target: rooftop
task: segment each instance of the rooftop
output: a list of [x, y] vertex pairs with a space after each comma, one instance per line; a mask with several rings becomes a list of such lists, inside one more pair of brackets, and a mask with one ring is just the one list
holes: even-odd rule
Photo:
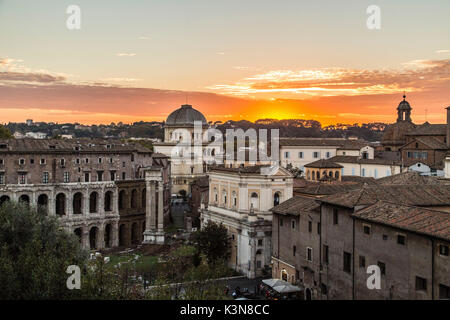
[[332, 161], [324, 159], [321, 159], [307, 164], [303, 167], [318, 168], [342, 168], [342, 166]]
[[377, 201], [376, 203], [354, 213], [352, 216], [356, 218], [374, 222], [401, 229], [450, 241], [450, 215], [449, 213], [413, 206], [405, 205], [384, 201]]
[[287, 215], [292, 215], [297, 216], [303, 214], [301, 213], [306, 213], [319, 210], [320, 205], [315, 199], [306, 197], [299, 196], [295, 196], [291, 198], [272, 208], [271, 211], [278, 214]]

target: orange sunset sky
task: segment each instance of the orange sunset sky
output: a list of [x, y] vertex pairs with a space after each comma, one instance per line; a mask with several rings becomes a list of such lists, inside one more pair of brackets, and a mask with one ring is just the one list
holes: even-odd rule
[[412, 109], [413, 122], [445, 123], [445, 107], [450, 105], [450, 3], [446, 1], [377, 1], [381, 11], [381, 30], [369, 30], [366, 25], [368, 7], [374, 1], [270, 1], [262, 0], [234, 1], [175, 0], [155, 1], [77, 1], [81, 11], [81, 30], [70, 30], [66, 27], [67, 9], [71, 1], [48, 1], [0, 0], [0, 123], [23, 122], [30, 117], [33, 121], [74, 122], [93, 124], [116, 122], [161, 121], [171, 112], [187, 101], [212, 121], [298, 118], [319, 120], [323, 125], [342, 123], [393, 122], [397, 116], [395, 110], [405, 90]]

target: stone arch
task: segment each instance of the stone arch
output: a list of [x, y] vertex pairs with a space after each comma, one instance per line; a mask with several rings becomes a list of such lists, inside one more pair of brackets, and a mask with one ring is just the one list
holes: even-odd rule
[[108, 191], [105, 193], [104, 204], [104, 209], [107, 213], [108, 212], [112, 211], [112, 205], [113, 193], [112, 191]]
[[78, 229], [77, 227], [74, 231], [74, 233], [78, 238], [80, 245], [82, 242], [82, 229], [80, 226]]
[[112, 233], [111, 232], [111, 224], [107, 224], [105, 225], [104, 236], [104, 243], [106, 248], [110, 248], [111, 246]]
[[131, 208], [137, 208], [138, 202], [138, 197], [137, 190], [135, 189], [133, 189], [131, 193]]
[[78, 192], [73, 195], [72, 208], [73, 206], [73, 214], [82, 214], [83, 212], [83, 194], [80, 192]]
[[89, 199], [89, 213], [97, 213], [98, 211], [98, 193], [95, 191], [91, 193]]
[[2, 204], [8, 201], [10, 201], [10, 197], [6, 195], [4, 195], [0, 197], [0, 206], [4, 205]]
[[97, 226], [94, 226], [90, 228], [89, 235], [89, 245], [90, 249], [97, 249], [98, 247], [98, 236], [99, 230]]
[[126, 194], [125, 190], [121, 190], [119, 193], [118, 201], [119, 209], [126, 209]]
[[61, 216], [66, 214], [66, 195], [63, 193], [58, 193], [55, 200], [55, 205], [56, 215], [57, 215]]
[[138, 244], [139, 242], [140, 237], [139, 236], [139, 229], [138, 224], [139, 223], [136, 222], [132, 223], [131, 232], [131, 243], [134, 244]]
[[273, 205], [275, 206], [279, 204], [280, 204], [281, 200], [281, 194], [278, 190], [277, 192], [275, 192], [274, 196]]
[[27, 205], [31, 204], [30, 203], [30, 197], [26, 194], [22, 194], [19, 198], [19, 202], [23, 203]]
[[48, 198], [47, 194], [40, 194], [38, 197], [37, 203], [39, 208], [40, 208], [46, 212], [47, 214], [48, 206]]
[[146, 188], [142, 189], [141, 196], [141, 206], [142, 208], [146, 208], [146, 189], [144, 189]]

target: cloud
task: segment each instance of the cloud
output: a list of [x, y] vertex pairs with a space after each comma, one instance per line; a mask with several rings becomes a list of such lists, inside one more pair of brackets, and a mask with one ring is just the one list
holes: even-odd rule
[[393, 70], [382, 69], [378, 70], [333, 68], [329, 68], [306, 70], [274, 70], [250, 76], [231, 84], [217, 84], [206, 88], [224, 94], [243, 96], [255, 95], [264, 98], [275, 96], [287, 98], [294, 97], [302, 99], [313, 97], [338, 96], [350, 96], [384, 94], [392, 94], [403, 90], [419, 92], [432, 86], [448, 84], [450, 77], [450, 59], [446, 60], [416, 60], [405, 63], [401, 69]]
[[225, 52], [216, 52], [217, 55], [225, 55]]
[[30, 73], [10, 72], [0, 72], [0, 81], [32, 82], [45, 83], [60, 82], [65, 80], [67, 78], [60, 76], [54, 76], [49, 74], [39, 73]]
[[117, 53], [116, 55], [120, 57], [129, 57], [136, 56], [136, 53]]
[[142, 79], [131, 78], [117, 77], [112, 77], [108, 78], [100, 79], [101, 81], [108, 82], [133, 82], [142, 81]]
[[442, 50], [437, 50], [436, 53], [450, 53], [450, 50], [446, 49]]

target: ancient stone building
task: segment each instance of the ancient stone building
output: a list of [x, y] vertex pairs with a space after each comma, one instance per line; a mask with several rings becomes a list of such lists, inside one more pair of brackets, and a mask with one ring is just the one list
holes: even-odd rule
[[[154, 153], [138, 144], [126, 143], [119, 140], [87, 139], [60, 140], [50, 139], [38, 140], [28, 139], [0, 140], [0, 204], [7, 200], [22, 201], [34, 206], [43, 206], [50, 216], [57, 216], [64, 227], [77, 235], [85, 248], [103, 248], [129, 244], [142, 240], [143, 222], [146, 210], [139, 212], [143, 202], [135, 200], [145, 191], [145, 169], [156, 164], [164, 167], [161, 174], [165, 180], [165, 210], [167, 217], [170, 194], [170, 165], [167, 156]], [[133, 216], [133, 219], [124, 218]]]

